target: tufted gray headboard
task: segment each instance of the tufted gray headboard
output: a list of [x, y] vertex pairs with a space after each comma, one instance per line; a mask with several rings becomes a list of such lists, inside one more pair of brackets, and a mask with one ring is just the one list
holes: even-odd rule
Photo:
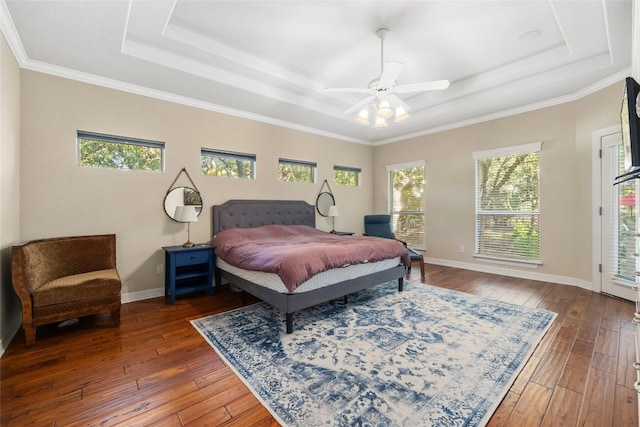
[[230, 228], [249, 228], [272, 224], [289, 225], [307, 225], [315, 227], [315, 207], [304, 201], [278, 200], [229, 200], [223, 204], [213, 206], [213, 231], [214, 235], [223, 230]]

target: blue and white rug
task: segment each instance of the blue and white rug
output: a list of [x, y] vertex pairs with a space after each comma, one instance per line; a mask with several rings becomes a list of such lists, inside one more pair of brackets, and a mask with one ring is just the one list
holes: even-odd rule
[[422, 284], [405, 283], [405, 291], [399, 294], [396, 282], [390, 282], [350, 296], [347, 304], [338, 300], [301, 311], [294, 315], [294, 333], [287, 335], [284, 331], [284, 313], [263, 302], [191, 322], [283, 426], [480, 426], [487, 422], [556, 316], [548, 311], [524, 307]]

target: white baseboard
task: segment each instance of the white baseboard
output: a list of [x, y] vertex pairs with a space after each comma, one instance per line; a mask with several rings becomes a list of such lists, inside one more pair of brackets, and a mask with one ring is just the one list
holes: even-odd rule
[[122, 293], [121, 300], [122, 304], [126, 303], [155, 298], [164, 296], [164, 287], [160, 287], [162, 288], [158, 288], [142, 291], [123, 294]]
[[588, 290], [593, 291], [593, 286], [590, 281], [569, 277], [536, 272], [528, 269], [526, 270], [511, 269], [489, 264], [483, 264], [469, 263], [433, 258], [429, 258], [425, 257], [424, 261], [427, 263], [463, 269], [506, 276], [540, 281], [575, 286]]

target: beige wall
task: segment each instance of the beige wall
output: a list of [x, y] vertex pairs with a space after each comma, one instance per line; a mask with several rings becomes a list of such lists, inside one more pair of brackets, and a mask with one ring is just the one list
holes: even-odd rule
[[[23, 70], [21, 82], [22, 97], [21, 128], [21, 209], [20, 238], [26, 240], [54, 236], [111, 233], [117, 233], [118, 268], [123, 280], [124, 300], [154, 296], [164, 285], [164, 276], [156, 273], [156, 266], [164, 262], [162, 246], [180, 244], [187, 239], [186, 225], [172, 222], [163, 212], [163, 198], [182, 166], [186, 168], [202, 195], [205, 207], [199, 221], [191, 225], [191, 241], [204, 242], [211, 238], [211, 206], [233, 198], [280, 199], [304, 200], [313, 204], [324, 179], [329, 179], [341, 214], [336, 220], [336, 229], [362, 232], [362, 216], [372, 208], [372, 147], [354, 144], [193, 108], [29, 71]], [[166, 173], [111, 170], [78, 166], [76, 156], [76, 130], [163, 141], [166, 145]], [[257, 154], [257, 180], [248, 180], [200, 176], [199, 164], [201, 146]], [[277, 177], [278, 157], [317, 161], [317, 184], [281, 183]], [[335, 185], [332, 181], [332, 169], [335, 164], [362, 168], [362, 186], [355, 188]], [[325, 218], [317, 217], [317, 226], [330, 231], [331, 225]], [[188, 181], [184, 174], [177, 184], [186, 185]]]
[[11, 285], [10, 263], [11, 259], [11, 246], [19, 242], [20, 214], [19, 208], [20, 194], [19, 164], [20, 146], [20, 70], [4, 37], [0, 31], [0, 351], [0, 355], [20, 324], [21, 317], [20, 304]]
[[[617, 124], [621, 83], [574, 102], [397, 143], [374, 147], [354, 144], [55, 77], [18, 68], [3, 39], [2, 50], [2, 142], [0, 183], [3, 191], [0, 243], [4, 249], [17, 241], [56, 236], [102, 233], [118, 234], [118, 267], [123, 279], [124, 301], [156, 296], [162, 293], [164, 276], [156, 273], [156, 266], [163, 263], [162, 246], [180, 244], [186, 239], [186, 227], [167, 219], [162, 204], [165, 193], [182, 167], [186, 167], [203, 196], [205, 208], [199, 222], [192, 225], [192, 241], [203, 242], [211, 238], [211, 206], [233, 198], [280, 199], [300, 199], [313, 203], [324, 179], [330, 180], [340, 211], [335, 228], [361, 233], [363, 214], [387, 211], [387, 165], [420, 160], [426, 160], [426, 221], [427, 257], [430, 261], [473, 269], [499, 272], [502, 267], [474, 261], [474, 165], [471, 152], [541, 141], [541, 248], [543, 265], [534, 270], [508, 266], [509, 272], [569, 283], [574, 279], [580, 285], [591, 282], [591, 250], [592, 196], [591, 179], [592, 131]], [[77, 166], [75, 131], [79, 130], [164, 141], [166, 145], [165, 173], [108, 170]], [[255, 153], [258, 159], [257, 180], [241, 180], [199, 175], [199, 151], [201, 147]], [[277, 159], [283, 157], [318, 162], [317, 182], [313, 184], [282, 183], [277, 178]], [[357, 188], [341, 187], [331, 182], [333, 164], [362, 167], [362, 185]], [[7, 252], [3, 249], [1, 320], [16, 319], [16, 309], [7, 277]], [[318, 228], [329, 230], [332, 223], [318, 216]], [[8, 328], [2, 325], [0, 330], [5, 337]], [[178, 185], [188, 184], [183, 175]]]
[[[540, 197], [541, 257], [543, 265], [534, 270], [528, 268], [522, 269], [510, 265], [505, 268], [524, 271], [526, 275], [559, 280], [584, 285], [592, 281], [592, 189], [591, 176], [592, 132], [619, 123], [619, 112], [622, 86], [621, 82], [577, 101], [514, 116], [392, 144], [376, 147], [374, 151], [374, 189], [386, 189], [386, 165], [421, 160], [426, 161], [426, 256], [433, 262], [481, 270], [502, 267], [476, 261], [474, 257], [475, 235], [475, 185], [473, 152], [539, 141], [543, 143], [540, 155]], [[384, 213], [387, 209], [386, 191], [375, 191], [374, 210]], [[464, 253], [459, 251], [461, 244], [465, 249]]]

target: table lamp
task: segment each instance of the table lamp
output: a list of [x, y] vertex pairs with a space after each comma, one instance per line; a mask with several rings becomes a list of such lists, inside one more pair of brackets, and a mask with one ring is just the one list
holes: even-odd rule
[[335, 226], [335, 217], [339, 216], [338, 215], [338, 210], [336, 205], [333, 205], [329, 207], [328, 214], [329, 217], [332, 217], [332, 228], [331, 233], [336, 233]]
[[174, 215], [174, 219], [179, 222], [186, 222], [188, 225], [188, 238], [186, 242], [181, 246], [186, 247], [192, 247], [195, 245], [190, 240], [190, 222], [198, 222], [198, 217], [196, 207], [191, 205], [186, 206], [177, 206]]

